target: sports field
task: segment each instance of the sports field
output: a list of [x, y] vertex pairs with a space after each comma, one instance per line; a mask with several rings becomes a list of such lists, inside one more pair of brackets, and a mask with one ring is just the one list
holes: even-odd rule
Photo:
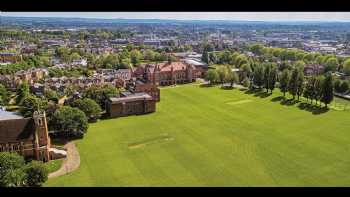
[[91, 124], [88, 132], [83, 139], [76, 142], [80, 153], [81, 165], [78, 170], [68, 175], [51, 179], [47, 182], [46, 186], [350, 186], [350, 111], [341, 111], [331, 110], [327, 112], [312, 109], [300, 103], [293, 104], [282, 100], [281, 94], [277, 92], [272, 95], [249, 93], [237, 89], [229, 90], [224, 90], [217, 87], [200, 87], [196, 85], [185, 85], [181, 87], [167, 88], [161, 89], [161, 102], [157, 104], [157, 112], [152, 114], [104, 120]]

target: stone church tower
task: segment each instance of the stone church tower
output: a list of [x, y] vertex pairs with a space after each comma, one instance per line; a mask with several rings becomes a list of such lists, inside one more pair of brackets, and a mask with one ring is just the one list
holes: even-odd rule
[[50, 139], [48, 134], [48, 130], [46, 116], [45, 112], [39, 112], [37, 111], [33, 113], [33, 118], [35, 125], [35, 132], [34, 136], [35, 142], [35, 158], [38, 160], [45, 161], [49, 161], [50, 159], [49, 149], [51, 145]]

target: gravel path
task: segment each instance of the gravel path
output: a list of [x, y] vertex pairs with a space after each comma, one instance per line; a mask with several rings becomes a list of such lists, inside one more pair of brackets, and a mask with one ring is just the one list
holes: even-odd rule
[[60, 176], [66, 174], [70, 173], [79, 168], [80, 162], [80, 158], [79, 153], [74, 143], [75, 142], [69, 142], [64, 146], [67, 150], [67, 156], [68, 157], [64, 158], [62, 165], [60, 169], [54, 172], [49, 174], [48, 178], [52, 178]]

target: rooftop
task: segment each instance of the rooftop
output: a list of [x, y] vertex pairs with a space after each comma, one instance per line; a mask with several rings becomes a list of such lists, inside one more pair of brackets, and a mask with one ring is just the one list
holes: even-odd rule
[[23, 117], [19, 115], [14, 112], [11, 112], [5, 111], [2, 109], [0, 109], [0, 121], [3, 120], [19, 119], [22, 119]]
[[142, 93], [144, 92], [140, 93], [136, 93], [129, 95], [126, 97], [119, 97], [121, 98], [114, 97], [108, 99], [113, 103], [113, 104], [127, 102], [143, 100], [148, 100], [152, 99], [152, 97], [146, 93]]

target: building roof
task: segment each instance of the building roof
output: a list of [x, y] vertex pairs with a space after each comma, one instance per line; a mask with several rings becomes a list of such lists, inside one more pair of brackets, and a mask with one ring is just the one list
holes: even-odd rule
[[161, 71], [171, 71], [173, 68], [173, 71], [185, 70], [186, 69], [186, 65], [182, 62], [172, 62], [169, 64], [168, 62], [164, 62], [159, 64], [158, 64]]
[[32, 140], [33, 138], [33, 134], [35, 131], [35, 124], [33, 119], [31, 118], [22, 118], [20, 119], [14, 119], [0, 120], [0, 143], [16, 142], [16, 141], [25, 139], [26, 140]]
[[206, 66], [208, 65], [200, 61], [193, 59], [185, 59], [185, 61], [188, 65], [189, 64], [196, 66]]
[[17, 113], [5, 111], [1, 109], [0, 110], [0, 121], [2, 120], [17, 119], [22, 119], [23, 117], [19, 115], [15, 114]]
[[112, 104], [122, 103], [127, 102], [137, 101], [144, 100], [151, 100], [152, 98], [151, 96], [146, 93], [142, 93], [144, 92], [140, 93], [136, 93], [129, 95], [126, 97], [121, 97], [119, 98], [115, 97], [109, 98], [109, 101], [113, 103]]

